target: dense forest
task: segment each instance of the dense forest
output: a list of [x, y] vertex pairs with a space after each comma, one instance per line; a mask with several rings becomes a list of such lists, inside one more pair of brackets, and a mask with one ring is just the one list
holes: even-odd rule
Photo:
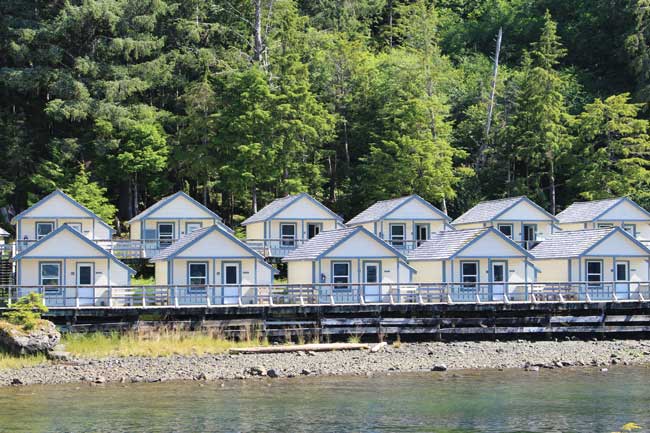
[[2, 224], [58, 186], [117, 226], [163, 196], [182, 189], [235, 224], [276, 197], [305, 190], [348, 219], [376, 200], [416, 192], [454, 217], [479, 200], [525, 194], [554, 213], [576, 200], [627, 195], [649, 208], [650, 0], [0, 0], [0, 204]]

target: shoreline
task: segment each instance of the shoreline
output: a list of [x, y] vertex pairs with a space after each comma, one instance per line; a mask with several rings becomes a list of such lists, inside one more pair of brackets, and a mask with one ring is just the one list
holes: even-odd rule
[[650, 340], [558, 341], [456, 342], [442, 343], [438, 342], [404, 343], [386, 346], [377, 353], [364, 350], [325, 352], [305, 352], [262, 354], [217, 354], [159, 357], [113, 357], [98, 359], [75, 358], [70, 361], [61, 361], [14, 369], [0, 370], [0, 386], [23, 385], [50, 385], [84, 383], [88, 384], [158, 382], [191, 380], [206, 381], [241, 380], [282, 377], [286, 378], [310, 376], [352, 376], [400, 373], [442, 372], [447, 370], [524, 369], [531, 371], [577, 367], [605, 369], [613, 365], [650, 366]]

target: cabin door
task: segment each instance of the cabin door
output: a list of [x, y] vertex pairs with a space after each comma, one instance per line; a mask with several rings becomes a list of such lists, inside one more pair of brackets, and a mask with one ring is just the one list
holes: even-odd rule
[[223, 268], [223, 304], [236, 304], [239, 302], [240, 290], [240, 283], [241, 285], [240, 276], [241, 272], [240, 264], [232, 262], [233, 263], [224, 263]]
[[417, 239], [416, 247], [420, 246], [423, 242], [429, 239], [429, 225], [427, 224], [417, 224], [415, 225], [416, 233], [416, 241]]
[[363, 292], [365, 302], [380, 302], [381, 300], [380, 271], [380, 266], [379, 262], [363, 262], [364, 290], [364, 294]]
[[629, 291], [630, 287], [629, 282], [629, 262], [616, 262], [615, 271], [615, 285], [616, 295], [618, 299], [629, 299]]
[[506, 262], [498, 261], [494, 261], [491, 265], [491, 284], [492, 300], [497, 301], [503, 300], [506, 289], [507, 277], [507, 266]]
[[77, 295], [79, 301], [79, 305], [94, 305], [94, 295], [95, 297], [94, 288], [94, 265], [89, 263], [84, 264], [78, 263], [76, 269]]

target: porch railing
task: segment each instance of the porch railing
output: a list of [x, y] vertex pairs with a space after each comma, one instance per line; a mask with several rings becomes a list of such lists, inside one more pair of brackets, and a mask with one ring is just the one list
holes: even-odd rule
[[[123, 239], [119, 239], [97, 240], [91, 240], [120, 259], [150, 258], [159, 253], [162, 249], [166, 248], [176, 242], [176, 239], [163, 240], [157, 239], [139, 240]], [[17, 254], [38, 241], [35, 240], [21, 240], [13, 243], [4, 245], [4, 249], [10, 249], [13, 255]]]
[[0, 307], [9, 307], [20, 297], [30, 292], [42, 293], [48, 307], [82, 308], [93, 307], [113, 308], [144, 307], [176, 307], [193, 306], [210, 307], [214, 306], [277, 305], [399, 304], [462, 303], [507, 303], [568, 302], [641, 301], [650, 300], [650, 282], [620, 282], [593, 283], [584, 282], [526, 283], [420, 283], [408, 284], [386, 283], [309, 284], [299, 285], [278, 284], [270, 285], [213, 285], [191, 286], [182, 285], [164, 286], [20, 286], [9, 285], [0, 286]]
[[250, 247], [265, 257], [284, 257], [297, 248], [309, 240], [310, 239], [288, 238], [269, 238], [265, 239], [246, 239], [245, 243]]

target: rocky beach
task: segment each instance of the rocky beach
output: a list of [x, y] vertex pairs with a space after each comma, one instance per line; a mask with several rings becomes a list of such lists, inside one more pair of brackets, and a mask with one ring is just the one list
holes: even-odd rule
[[227, 354], [192, 356], [144, 357], [121, 357], [97, 359], [66, 359], [35, 366], [0, 371], [0, 386], [19, 385], [76, 383], [100, 384], [114, 382], [123, 383], [195, 380], [209, 381], [311, 376], [395, 374], [401, 372], [439, 372], [469, 369], [525, 369], [533, 373], [542, 369], [577, 368], [598, 368], [604, 372], [613, 367], [650, 364], [650, 340], [584, 341], [573, 340], [559, 341], [531, 341], [519, 340], [504, 342], [441, 342], [388, 344], [376, 352], [366, 350], [256, 354]]

